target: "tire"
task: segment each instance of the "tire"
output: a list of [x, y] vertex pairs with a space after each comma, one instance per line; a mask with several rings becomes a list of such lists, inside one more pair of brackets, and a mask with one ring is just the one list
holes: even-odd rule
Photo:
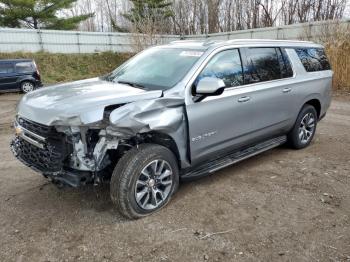
[[21, 83], [21, 91], [24, 93], [28, 93], [34, 90], [35, 89], [35, 85], [31, 82], [29, 81], [25, 81]]
[[298, 116], [293, 128], [288, 135], [288, 141], [290, 146], [295, 149], [302, 149], [308, 146], [311, 142], [315, 134], [318, 118], [316, 109], [311, 105], [306, 104], [301, 110]]
[[131, 219], [137, 219], [155, 213], [167, 204], [177, 189], [179, 184], [179, 173], [177, 160], [172, 152], [165, 147], [154, 144], [141, 144], [138, 148], [134, 148], [124, 154], [124, 155], [118, 162], [113, 172], [110, 185], [110, 194], [112, 201], [122, 215]]

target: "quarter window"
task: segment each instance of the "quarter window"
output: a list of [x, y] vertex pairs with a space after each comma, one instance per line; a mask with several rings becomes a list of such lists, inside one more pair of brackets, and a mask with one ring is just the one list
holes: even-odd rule
[[31, 62], [21, 62], [16, 64], [16, 72], [19, 73], [26, 73], [31, 72], [33, 71], [33, 67]]
[[325, 53], [324, 49], [320, 48], [296, 48], [295, 50], [301, 61], [306, 71], [309, 72], [328, 70], [330, 70], [331, 69], [330, 64]]
[[245, 76], [247, 84], [252, 83], [268, 81], [282, 78], [282, 72], [280, 63], [283, 59], [282, 57], [279, 59], [277, 51], [277, 48], [246, 48], [247, 56], [247, 64], [245, 68]]
[[223, 51], [217, 54], [212, 58], [204, 69], [199, 75], [196, 80], [195, 84], [199, 83], [199, 80], [205, 77], [215, 77], [223, 80], [226, 87], [233, 87], [238, 86], [243, 84], [243, 73], [241, 60], [240, 55], [238, 49], [229, 50]]

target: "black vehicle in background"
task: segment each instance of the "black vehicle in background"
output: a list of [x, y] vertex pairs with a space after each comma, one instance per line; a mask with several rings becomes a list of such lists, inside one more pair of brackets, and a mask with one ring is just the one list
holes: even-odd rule
[[21, 91], [25, 93], [32, 91], [37, 88], [42, 86], [41, 79], [39, 72], [36, 65], [35, 61], [30, 59], [11, 59], [7, 60], [0, 60], [0, 92], [17, 91]]

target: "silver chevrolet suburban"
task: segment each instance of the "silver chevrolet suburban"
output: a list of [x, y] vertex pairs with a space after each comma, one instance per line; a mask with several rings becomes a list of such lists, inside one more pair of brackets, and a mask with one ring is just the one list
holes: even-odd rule
[[268, 40], [232, 40], [228, 41], [180, 41], [146, 50], [137, 55], [106, 76], [53, 86], [34, 91], [24, 96], [19, 104], [15, 124], [16, 135], [11, 143], [11, 149], [18, 159], [59, 186], [68, 185], [74, 187], [90, 184], [110, 183], [111, 200], [125, 217], [138, 218], [151, 214], [166, 205], [178, 187], [180, 180], [198, 178], [285, 143], [296, 149], [306, 148], [313, 139], [318, 121], [325, 115], [330, 104], [333, 73], [322, 46], [311, 42]]

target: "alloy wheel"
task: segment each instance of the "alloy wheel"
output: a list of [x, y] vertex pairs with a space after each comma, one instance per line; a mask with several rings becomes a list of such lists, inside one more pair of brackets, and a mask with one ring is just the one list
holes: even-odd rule
[[155, 209], [161, 205], [168, 197], [171, 191], [172, 186], [173, 182], [173, 173], [172, 169], [170, 165], [167, 161], [163, 160], [155, 160], [148, 164], [144, 167], [136, 181], [135, 192], [135, 197], [136, 201], [140, 208], [147, 210], [151, 210]]
[[22, 85], [22, 90], [25, 94], [26, 93], [30, 92], [34, 90], [34, 85], [32, 83], [28, 82], [24, 82]]
[[302, 118], [301, 123], [299, 129], [298, 136], [299, 134], [299, 139], [302, 144], [305, 144], [309, 142], [313, 135], [315, 131], [315, 124], [316, 120], [315, 116], [311, 113], [308, 113]]

